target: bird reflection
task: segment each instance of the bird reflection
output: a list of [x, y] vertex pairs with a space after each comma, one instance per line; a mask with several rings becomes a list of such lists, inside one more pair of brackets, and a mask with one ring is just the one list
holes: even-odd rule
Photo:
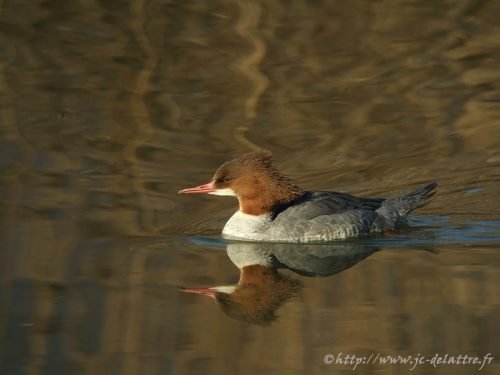
[[300, 275], [310, 277], [323, 277], [330, 276], [349, 268], [380, 249], [375, 246], [361, 242], [342, 242], [318, 245], [306, 244], [250, 243], [239, 242], [227, 244], [226, 248], [229, 258], [240, 270], [240, 276], [238, 284], [199, 288], [179, 287], [180, 291], [209, 297], [215, 300], [222, 311], [231, 318], [257, 325], [267, 325], [276, 320], [278, 308], [297, 294], [303, 285], [301, 281], [277, 271], [284, 268], [288, 269]]
[[264, 325], [268, 324], [276, 319], [276, 310], [285, 302], [295, 295], [300, 289], [302, 284], [300, 281], [278, 272], [276, 268], [264, 265], [255, 264], [246, 266], [240, 269], [240, 278], [238, 284], [225, 286], [219, 286], [208, 288], [180, 288], [182, 292], [194, 293], [207, 296], [215, 299], [223, 312], [228, 316], [232, 318], [254, 324]]

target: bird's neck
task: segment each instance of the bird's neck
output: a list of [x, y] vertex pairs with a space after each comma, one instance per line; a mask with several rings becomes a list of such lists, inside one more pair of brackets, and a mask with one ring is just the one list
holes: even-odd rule
[[296, 200], [304, 194], [303, 190], [289, 179], [283, 177], [283, 180], [275, 181], [271, 181], [265, 184], [260, 185], [251, 192], [238, 196], [239, 204], [239, 210], [246, 214], [258, 216], [272, 213], [278, 206], [288, 204]]

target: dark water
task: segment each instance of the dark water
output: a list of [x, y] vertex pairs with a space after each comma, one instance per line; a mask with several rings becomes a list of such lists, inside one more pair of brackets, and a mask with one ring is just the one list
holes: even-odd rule
[[[500, 253], [500, 4], [496, 1], [116, 1], [47, 1], [5, 0], [0, 3], [0, 374], [139, 374], [352, 372], [353, 364], [324, 364], [325, 355], [388, 356], [468, 355], [482, 359], [489, 353], [495, 358], [480, 373], [499, 373]], [[321, 248], [227, 246], [216, 236], [236, 205], [230, 198], [177, 196], [177, 189], [207, 182], [220, 162], [259, 147], [272, 150], [279, 167], [306, 189], [329, 189], [370, 196], [391, 196], [435, 179], [441, 186], [431, 205], [420, 210], [398, 234]], [[236, 285], [241, 275], [240, 285], [254, 285], [228, 308], [206, 297], [181, 292], [176, 288]], [[425, 364], [417, 366], [412, 373], [475, 374], [481, 365]], [[357, 366], [356, 373], [405, 373], [412, 365], [368, 363]], [[240, 275], [238, 253], [256, 258], [253, 274]], [[263, 266], [259, 259], [272, 259], [274, 267]]]

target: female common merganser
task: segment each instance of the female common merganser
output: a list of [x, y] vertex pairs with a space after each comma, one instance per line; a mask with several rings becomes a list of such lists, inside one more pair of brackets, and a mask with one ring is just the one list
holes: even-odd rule
[[228, 221], [223, 228], [222, 235], [229, 239], [274, 242], [290, 242], [295, 243], [322, 242], [340, 239], [354, 238], [376, 232], [391, 230], [411, 211], [425, 205], [434, 193], [438, 183], [433, 182], [412, 192], [391, 199], [377, 198], [362, 198], [339, 192], [312, 192], [304, 191], [275, 167], [270, 152], [264, 151], [249, 153], [225, 163], [219, 168], [209, 183], [192, 188], [180, 190], [181, 194], [205, 193], [217, 195], [235, 196], [239, 201], [239, 209]]

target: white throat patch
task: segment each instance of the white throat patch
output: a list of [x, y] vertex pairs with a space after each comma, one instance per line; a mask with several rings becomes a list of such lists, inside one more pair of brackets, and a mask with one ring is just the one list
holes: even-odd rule
[[208, 193], [213, 195], [228, 196], [236, 196], [235, 192], [231, 189], [229, 188], [226, 188], [222, 189], [216, 189], [216, 191]]

